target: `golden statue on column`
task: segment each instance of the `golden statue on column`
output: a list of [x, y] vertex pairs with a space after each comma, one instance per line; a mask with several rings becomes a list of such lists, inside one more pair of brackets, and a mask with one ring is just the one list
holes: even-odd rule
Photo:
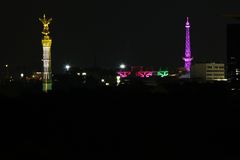
[[43, 25], [43, 29], [42, 34], [46, 36], [48, 36], [49, 33], [50, 35], [49, 28], [49, 24], [51, 23], [52, 19], [52, 18], [47, 19], [45, 15], [45, 13], [43, 17], [44, 18], [39, 18], [40, 22], [41, 21]]

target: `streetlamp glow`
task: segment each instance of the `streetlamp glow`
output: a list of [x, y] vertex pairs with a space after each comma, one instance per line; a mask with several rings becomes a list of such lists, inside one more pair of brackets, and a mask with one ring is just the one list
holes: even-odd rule
[[69, 70], [71, 67], [71, 66], [67, 64], [66, 66], [65, 64], [65, 68], [68, 72]]
[[125, 64], [121, 64], [120, 67], [121, 69], [125, 69], [126, 67], [126, 65]]
[[24, 74], [22, 73], [20, 75], [22, 79], [24, 76]]

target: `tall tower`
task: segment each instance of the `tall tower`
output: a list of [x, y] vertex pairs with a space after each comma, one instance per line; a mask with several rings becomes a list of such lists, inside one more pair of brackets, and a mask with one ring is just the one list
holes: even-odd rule
[[52, 20], [52, 18], [47, 19], [45, 15], [45, 13], [43, 17], [44, 18], [39, 18], [43, 25], [43, 30], [42, 32], [43, 36], [42, 40], [43, 52], [43, 60], [42, 58], [43, 64], [42, 83], [43, 87], [42, 85], [43, 92], [47, 92], [52, 90], [52, 77], [51, 60], [51, 47], [52, 41], [49, 35], [50, 34], [48, 25], [49, 25]]
[[185, 57], [183, 57], [184, 63], [185, 61], [185, 66], [184, 66], [186, 71], [189, 72], [190, 72], [191, 68], [191, 62], [193, 58], [191, 57], [191, 53], [190, 38], [190, 26], [189, 19], [187, 16], [187, 20], [185, 25], [186, 31], [185, 47]]

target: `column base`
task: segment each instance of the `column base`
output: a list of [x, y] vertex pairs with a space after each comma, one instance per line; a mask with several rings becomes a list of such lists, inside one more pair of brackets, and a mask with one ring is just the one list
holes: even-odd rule
[[43, 91], [43, 92], [47, 93], [47, 92], [52, 90], [52, 83], [43, 83], [43, 89], [42, 87]]

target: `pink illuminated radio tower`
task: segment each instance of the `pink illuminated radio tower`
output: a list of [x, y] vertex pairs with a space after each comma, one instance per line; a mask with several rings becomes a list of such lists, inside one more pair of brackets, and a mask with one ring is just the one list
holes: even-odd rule
[[186, 26], [185, 24], [186, 32], [185, 47], [185, 57], [183, 57], [184, 63], [185, 61], [185, 66], [184, 66], [186, 71], [189, 72], [190, 72], [191, 66], [191, 62], [193, 58], [191, 57], [191, 53], [190, 38], [190, 26], [189, 19], [187, 16]]

